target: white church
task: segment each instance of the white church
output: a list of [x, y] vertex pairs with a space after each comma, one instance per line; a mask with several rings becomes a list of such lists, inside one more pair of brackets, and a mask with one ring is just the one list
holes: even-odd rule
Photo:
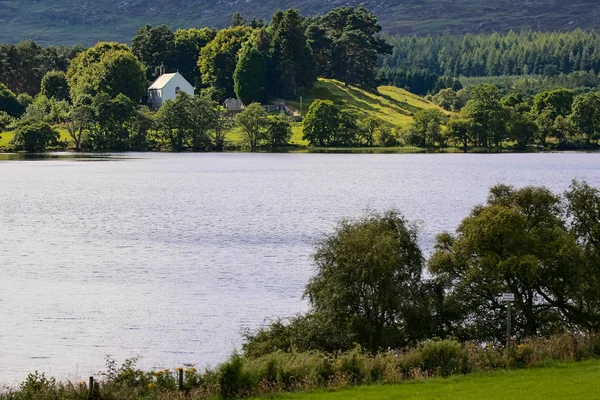
[[165, 100], [174, 100], [176, 97], [178, 92], [182, 91], [190, 95], [194, 95], [194, 88], [179, 72], [166, 74], [164, 65], [161, 65], [159, 78], [148, 88], [148, 103], [151, 108], [156, 109], [160, 108]]

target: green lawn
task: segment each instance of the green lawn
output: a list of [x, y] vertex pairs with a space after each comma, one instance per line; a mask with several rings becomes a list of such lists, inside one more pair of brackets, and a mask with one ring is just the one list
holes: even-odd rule
[[472, 375], [441, 379], [434, 379], [388, 386], [369, 386], [337, 391], [322, 391], [265, 397], [271, 399], [309, 400], [316, 399], [330, 400], [355, 399], [365, 400], [410, 399], [488, 400], [505, 400], [509, 399], [522, 400], [537, 399], [541, 400], [574, 399], [600, 399], [600, 361], [588, 361], [579, 363], [559, 364], [549, 367], [494, 373], [487, 375]]

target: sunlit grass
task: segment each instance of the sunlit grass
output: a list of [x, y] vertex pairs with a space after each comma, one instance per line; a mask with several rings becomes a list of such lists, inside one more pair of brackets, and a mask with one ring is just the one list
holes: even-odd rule
[[551, 399], [555, 400], [568, 399], [600, 399], [600, 361], [595, 361], [567, 364], [557, 364], [549, 367], [510, 371], [501, 371], [484, 375], [471, 375], [454, 377], [447, 379], [429, 379], [396, 385], [382, 386], [367, 386], [337, 391], [319, 391], [304, 393], [287, 394], [267, 397], [271, 399], [307, 400], [319, 399], [328, 400], [356, 399], [365, 400], [409, 399], [474, 400], [538, 399], [542, 400]]

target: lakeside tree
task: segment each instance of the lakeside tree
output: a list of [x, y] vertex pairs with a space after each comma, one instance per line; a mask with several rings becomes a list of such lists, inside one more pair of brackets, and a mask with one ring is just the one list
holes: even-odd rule
[[448, 133], [450, 137], [454, 142], [459, 144], [462, 148], [465, 153], [468, 152], [468, 149], [471, 138], [470, 132], [472, 131], [471, 122], [468, 118], [455, 117], [457, 118], [452, 118], [448, 121], [447, 126]]
[[600, 93], [596, 92], [592, 92], [577, 97], [573, 105], [573, 111], [571, 117], [571, 119], [575, 127], [579, 129], [585, 136], [586, 143], [589, 145], [592, 140], [598, 140], [600, 137]]
[[211, 149], [213, 145], [211, 138], [211, 132], [217, 129], [218, 119], [218, 104], [207, 97], [203, 95], [198, 95], [192, 96], [180, 91], [175, 100], [167, 100], [158, 112], [156, 116], [156, 125], [159, 140], [170, 149], [176, 151], [182, 151], [186, 149], [190, 149], [196, 151]]
[[442, 127], [445, 117], [443, 113], [436, 109], [422, 109], [414, 115], [414, 123], [415, 132], [418, 138], [418, 142], [416, 144], [421, 147], [435, 147], [436, 143], [441, 142]]
[[488, 84], [482, 84], [472, 89], [470, 93], [470, 99], [467, 103], [465, 109], [466, 115], [473, 120], [474, 126], [478, 131], [476, 135], [478, 146], [487, 147], [493, 143], [497, 149], [504, 138], [506, 134], [506, 123], [507, 115], [506, 111], [500, 102], [501, 98], [498, 90], [495, 86]]
[[283, 146], [288, 145], [292, 135], [292, 131], [291, 124], [288, 118], [284, 115], [277, 115], [273, 116], [269, 116], [267, 121], [267, 125], [266, 136], [268, 142], [271, 147]]
[[268, 115], [258, 103], [252, 103], [242, 112], [236, 115], [235, 119], [237, 124], [241, 129], [244, 136], [251, 150], [254, 149], [261, 144], [266, 137], [268, 121]]
[[318, 99], [311, 104], [307, 113], [303, 121], [303, 139], [308, 141], [312, 146], [326, 146], [331, 144], [339, 128], [340, 117], [340, 113], [332, 101]]
[[266, 92], [266, 81], [267, 67], [265, 58], [261, 52], [250, 43], [243, 46], [238, 56], [238, 60], [234, 74], [234, 89], [238, 99], [242, 100], [246, 105], [264, 99]]
[[17, 124], [14, 136], [10, 143], [14, 150], [20, 151], [21, 150], [28, 152], [44, 152], [48, 146], [56, 144], [59, 138], [58, 132], [51, 126], [45, 122], [29, 120], [24, 120]]

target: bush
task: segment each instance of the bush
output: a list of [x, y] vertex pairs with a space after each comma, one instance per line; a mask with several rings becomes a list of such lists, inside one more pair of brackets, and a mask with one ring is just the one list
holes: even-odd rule
[[46, 122], [42, 122], [25, 120], [19, 123], [15, 131], [15, 135], [10, 143], [16, 151], [23, 150], [27, 152], [44, 152], [49, 145], [57, 144], [59, 137], [59, 133]]

